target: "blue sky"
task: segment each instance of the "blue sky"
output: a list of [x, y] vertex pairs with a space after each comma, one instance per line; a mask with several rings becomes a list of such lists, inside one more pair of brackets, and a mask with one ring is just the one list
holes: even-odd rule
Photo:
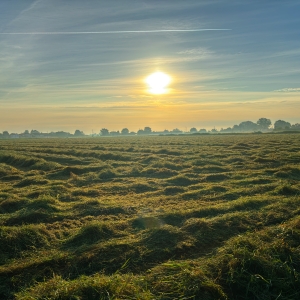
[[[294, 123], [300, 122], [300, 1], [249, 1], [245, 0], [217, 1], [186, 0], [182, 1], [129, 0], [123, 1], [40, 0], [36, 1], [22, 0], [2, 0], [0, 6], [0, 131], [6, 130], [19, 132], [29, 129], [48, 131], [66, 130], [71, 132], [78, 128], [86, 133], [97, 132], [104, 127], [113, 130], [120, 130], [125, 127], [135, 131], [148, 125], [154, 130], [179, 128], [184, 130], [194, 126], [198, 128], [228, 127], [246, 120], [256, 121], [261, 117], [267, 117], [274, 121], [281, 119]], [[144, 79], [150, 74], [159, 70], [172, 76], [169, 94], [153, 95], [148, 92]], [[196, 29], [219, 29], [215, 30], [177, 32], [176, 30], [192, 30]], [[175, 30], [171, 32], [143, 32], [153, 30]]]

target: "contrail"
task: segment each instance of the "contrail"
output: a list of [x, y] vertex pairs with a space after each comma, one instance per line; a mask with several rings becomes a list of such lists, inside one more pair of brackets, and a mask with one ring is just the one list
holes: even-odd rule
[[0, 35], [75, 35], [94, 34], [116, 34], [137, 33], [154, 33], [175, 32], [191, 32], [212, 31], [227, 31], [232, 29], [163, 29], [161, 30], [136, 30], [114, 31], [95, 31], [73, 32], [4, 32], [0, 33]]

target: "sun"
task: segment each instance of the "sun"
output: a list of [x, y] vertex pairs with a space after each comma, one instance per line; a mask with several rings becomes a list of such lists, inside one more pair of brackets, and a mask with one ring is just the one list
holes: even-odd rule
[[153, 73], [146, 78], [146, 80], [145, 80], [149, 87], [149, 92], [153, 94], [163, 94], [167, 92], [167, 87], [171, 81], [171, 77], [168, 75], [162, 72], [158, 71], [158, 72]]

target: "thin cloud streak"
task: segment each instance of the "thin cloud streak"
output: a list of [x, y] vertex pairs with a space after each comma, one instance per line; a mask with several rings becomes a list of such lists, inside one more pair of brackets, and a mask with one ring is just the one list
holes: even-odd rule
[[176, 32], [192, 32], [213, 31], [230, 31], [231, 29], [210, 28], [208, 29], [172, 29], [150, 30], [137, 30], [115, 31], [82, 31], [76, 32], [4, 32], [0, 33], [0, 35], [73, 35], [94, 34], [117, 34], [138, 33], [155, 33]]
[[300, 88], [282, 88], [284, 89], [275, 90], [275, 92], [300, 92]]

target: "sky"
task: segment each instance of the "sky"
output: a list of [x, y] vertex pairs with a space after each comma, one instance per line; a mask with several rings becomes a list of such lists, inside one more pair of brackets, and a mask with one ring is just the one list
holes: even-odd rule
[[[267, 0], [263, 1], [251, 0], [108, 0], [0, 0], [0, 131], [21, 132], [33, 129], [45, 132], [64, 130], [73, 133], [77, 128], [87, 134], [99, 132], [101, 128], [107, 128], [111, 131], [127, 128], [132, 132], [149, 125], [155, 131], [178, 128], [185, 131], [191, 128], [226, 128], [247, 120], [255, 122], [262, 117], [269, 118], [273, 123], [278, 119], [300, 124], [300, 0]], [[166, 94], [150, 94], [145, 78], [156, 71], [167, 73], [172, 78]]]

